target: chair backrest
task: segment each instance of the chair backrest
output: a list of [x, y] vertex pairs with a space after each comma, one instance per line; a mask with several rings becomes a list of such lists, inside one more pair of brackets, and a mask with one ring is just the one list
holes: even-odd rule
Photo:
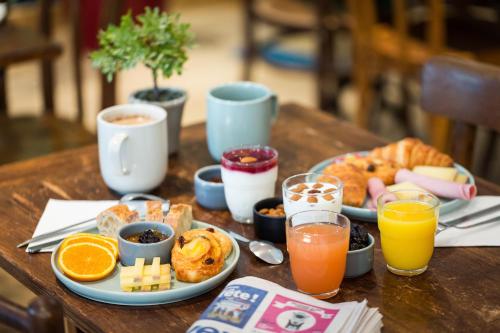
[[0, 298], [0, 322], [7, 326], [22, 332], [33, 333], [64, 333], [63, 309], [60, 303], [53, 298], [46, 296], [37, 297], [26, 309], [7, 300]]
[[[81, 57], [82, 53], [81, 47], [83, 38], [81, 28], [81, 5], [80, 1], [70, 1], [70, 9], [72, 36], [72, 53], [75, 84], [77, 88], [77, 119], [81, 122], [83, 115], [84, 108], [83, 101], [83, 83]], [[124, 2], [120, 0], [107, 0], [101, 2], [101, 7], [99, 13], [99, 29], [105, 29], [110, 23], [117, 24], [124, 9]], [[108, 83], [104, 76], [100, 74], [101, 92], [101, 103], [100, 107], [103, 108], [114, 105], [116, 100], [116, 79]]]
[[424, 111], [449, 118], [453, 121], [453, 126], [451, 142], [451, 151], [455, 159], [460, 163], [470, 166], [471, 162], [476, 130], [477, 125], [500, 133], [500, 67], [480, 63], [473, 61], [449, 57], [434, 57], [424, 65], [422, 76], [422, 85], [421, 104]]
[[[374, 30], [377, 24], [377, 9], [375, 0], [348, 0], [348, 6], [349, 12], [353, 19], [353, 36], [356, 47], [361, 53], [371, 49], [372, 44], [381, 41], [375, 41], [373, 37]], [[407, 65], [409, 33], [411, 21], [408, 14], [408, 6], [411, 1], [403, 0], [391, 0], [392, 27], [397, 36], [396, 45], [398, 52], [396, 63], [403, 71]], [[444, 1], [438, 0], [428, 0], [425, 1], [428, 14], [425, 27], [425, 41], [423, 41], [427, 48], [434, 53], [440, 52], [443, 48], [445, 44], [445, 22]]]

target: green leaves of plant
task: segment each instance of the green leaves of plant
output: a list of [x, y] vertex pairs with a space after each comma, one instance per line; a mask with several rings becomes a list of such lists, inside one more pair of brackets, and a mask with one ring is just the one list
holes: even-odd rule
[[100, 49], [91, 53], [92, 65], [97, 68], [111, 81], [115, 73], [121, 70], [129, 69], [141, 62], [153, 71], [153, 77], [157, 76], [159, 71], [166, 78], [171, 77], [174, 73], [181, 74], [183, 66], [187, 59], [187, 49], [193, 45], [194, 37], [189, 30], [190, 24], [180, 23], [180, 14], [169, 14], [161, 12], [158, 8], [152, 8], [146, 7], [145, 12], [136, 17], [137, 22], [134, 21], [130, 12], [122, 17], [119, 26], [111, 25], [105, 30], [100, 31], [98, 36]]

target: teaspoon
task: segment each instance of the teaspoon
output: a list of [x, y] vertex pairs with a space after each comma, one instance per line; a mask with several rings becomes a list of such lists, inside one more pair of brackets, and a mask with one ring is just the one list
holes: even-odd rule
[[238, 240], [249, 244], [249, 249], [254, 255], [267, 263], [274, 265], [277, 265], [282, 263], [284, 259], [282, 251], [271, 243], [266, 241], [252, 241], [232, 231], [229, 231], [229, 234], [233, 237]]

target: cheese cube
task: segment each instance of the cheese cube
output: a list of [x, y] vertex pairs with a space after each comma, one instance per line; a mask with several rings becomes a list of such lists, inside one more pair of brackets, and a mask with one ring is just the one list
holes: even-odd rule
[[169, 264], [160, 265], [160, 258], [158, 257], [153, 259], [152, 265], [144, 265], [144, 258], [136, 258], [136, 265], [132, 267], [122, 267], [120, 273], [120, 286], [123, 291], [131, 292], [140, 291], [150, 291], [170, 289], [171, 283], [171, 268]]
[[143, 272], [145, 260], [145, 258], [136, 258], [135, 263], [134, 269], [132, 275], [134, 282], [141, 282], [143, 277]]

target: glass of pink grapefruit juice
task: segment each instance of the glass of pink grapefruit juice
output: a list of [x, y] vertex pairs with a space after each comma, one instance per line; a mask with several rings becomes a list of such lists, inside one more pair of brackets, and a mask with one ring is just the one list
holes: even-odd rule
[[345, 273], [346, 259], [349, 246], [350, 222], [348, 218], [341, 214], [325, 210], [308, 210], [291, 215], [286, 222], [287, 249], [289, 254], [292, 276], [297, 288], [301, 292], [320, 299], [326, 299], [334, 296], [340, 291], [340, 285]]

